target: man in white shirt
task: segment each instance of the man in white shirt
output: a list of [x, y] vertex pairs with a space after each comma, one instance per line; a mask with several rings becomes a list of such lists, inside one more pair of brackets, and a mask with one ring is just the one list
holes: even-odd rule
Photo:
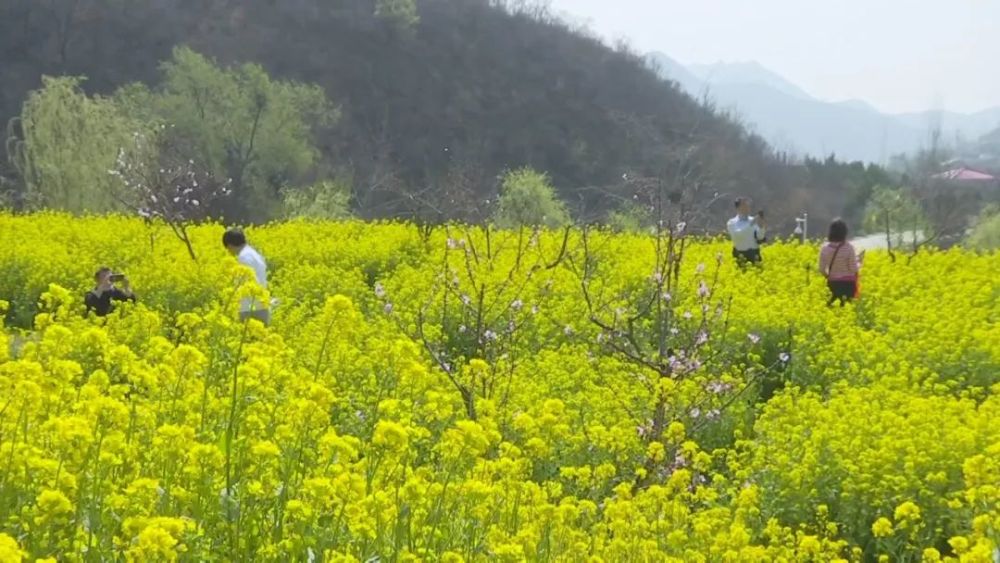
[[750, 217], [750, 199], [741, 197], [736, 200], [735, 204], [738, 214], [727, 222], [727, 229], [733, 243], [733, 256], [742, 267], [747, 263], [759, 264], [761, 262], [760, 243], [766, 241], [766, 227], [762, 212], [756, 217]]
[[[266, 262], [262, 256], [248, 244], [243, 232], [236, 229], [230, 229], [223, 235], [223, 244], [230, 253], [237, 258], [240, 264], [251, 268], [255, 272], [256, 282], [264, 289], [268, 288], [267, 279], [267, 269]], [[242, 298], [240, 305], [240, 318], [242, 323], [251, 318], [259, 320], [265, 325], [269, 324], [270, 316], [269, 308], [259, 300], [250, 298]]]

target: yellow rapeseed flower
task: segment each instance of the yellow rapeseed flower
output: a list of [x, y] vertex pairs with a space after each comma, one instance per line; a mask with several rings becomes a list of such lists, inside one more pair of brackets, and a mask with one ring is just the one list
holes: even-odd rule
[[888, 518], [882, 517], [875, 521], [871, 528], [873, 534], [877, 537], [887, 537], [893, 534], [893, 524]]
[[23, 560], [24, 554], [17, 542], [8, 535], [4, 533], [0, 533], [0, 563], [19, 563]]

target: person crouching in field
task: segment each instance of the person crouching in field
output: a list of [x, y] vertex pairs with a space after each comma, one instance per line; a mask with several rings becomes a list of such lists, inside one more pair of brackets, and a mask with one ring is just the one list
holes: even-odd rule
[[828, 241], [821, 250], [819, 258], [819, 270], [826, 277], [831, 295], [827, 306], [832, 306], [835, 301], [839, 300], [842, 306], [856, 297], [858, 288], [858, 277], [864, 254], [858, 255], [854, 247], [847, 241], [848, 229], [846, 222], [838, 218], [831, 223], [828, 235]]
[[[256, 281], [262, 288], [267, 289], [267, 268], [265, 259], [253, 248], [249, 245], [243, 232], [236, 229], [229, 229], [223, 236], [223, 244], [226, 248], [242, 265], [250, 267], [255, 273]], [[247, 297], [241, 300], [240, 309], [240, 321], [245, 322], [251, 318], [261, 321], [265, 326], [269, 324], [270, 316], [270, 309], [258, 300]]]
[[[114, 274], [110, 268], [102, 267], [95, 274], [95, 288], [87, 293], [85, 298], [86, 311], [88, 315], [92, 311], [99, 317], [105, 317], [114, 310], [114, 301], [122, 302], [127, 301], [136, 302], [136, 297], [132, 291], [128, 278], [122, 274]], [[121, 289], [116, 285], [121, 283]]]

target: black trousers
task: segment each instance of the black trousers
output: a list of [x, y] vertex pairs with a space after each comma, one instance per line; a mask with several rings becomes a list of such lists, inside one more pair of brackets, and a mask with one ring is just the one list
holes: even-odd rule
[[744, 266], [748, 263], [757, 264], [761, 263], [762, 259], [760, 249], [754, 249], [743, 251], [739, 251], [734, 248], [732, 253], [737, 262], [737, 265]]
[[857, 287], [857, 282], [850, 280], [828, 280], [828, 287], [831, 293], [828, 305], [832, 306], [835, 301], [839, 300], [843, 306], [849, 301], [853, 300]]

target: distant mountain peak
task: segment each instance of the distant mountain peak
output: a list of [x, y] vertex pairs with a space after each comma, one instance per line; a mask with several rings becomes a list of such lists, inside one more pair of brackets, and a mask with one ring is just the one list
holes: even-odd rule
[[663, 76], [676, 82], [690, 95], [699, 99], [705, 96], [718, 107], [731, 110], [778, 149], [820, 157], [834, 153], [841, 158], [883, 163], [892, 155], [913, 151], [924, 145], [932, 128], [939, 127], [947, 138], [977, 138], [1000, 126], [1000, 108], [994, 108], [971, 114], [935, 111], [893, 115], [882, 112], [868, 102], [858, 99], [830, 102], [815, 98], [794, 83], [756, 61], [726, 62], [684, 65], [661, 53], [651, 53], [649, 58]]
[[671, 57], [661, 52], [653, 52], [646, 55], [647, 62], [652, 65], [661, 76], [677, 82], [683, 90], [697, 97], [704, 91], [705, 85], [703, 81], [693, 73], [685, 66]]
[[732, 85], [736, 84], [766, 86], [801, 99], [810, 100], [815, 98], [796, 85], [779, 74], [767, 68], [757, 61], [725, 62], [720, 61], [712, 64], [700, 64], [688, 65], [688, 70], [705, 82], [712, 85]]

